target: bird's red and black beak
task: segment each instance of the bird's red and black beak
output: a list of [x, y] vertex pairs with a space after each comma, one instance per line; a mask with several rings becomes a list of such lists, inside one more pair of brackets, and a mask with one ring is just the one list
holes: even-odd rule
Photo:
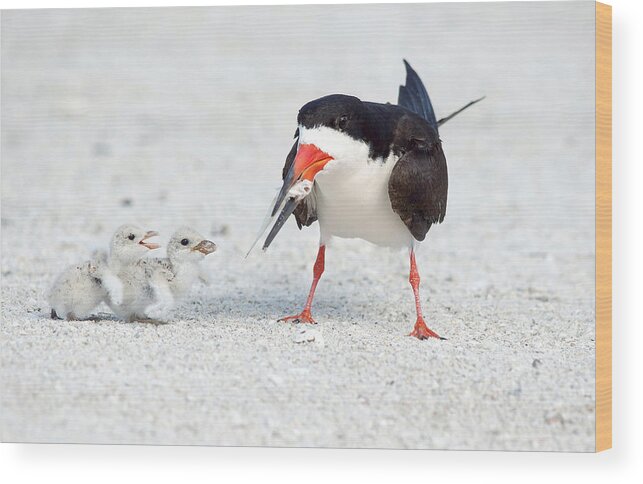
[[301, 144], [298, 148], [293, 165], [295, 180], [304, 179], [311, 181], [313, 181], [317, 173], [322, 170], [327, 163], [333, 159], [329, 154], [323, 151], [313, 144]]
[[289, 190], [300, 180], [308, 180], [312, 182], [318, 172], [322, 170], [327, 163], [333, 158], [313, 144], [301, 144], [298, 148], [293, 162], [288, 172], [284, 178], [282, 187], [278, 196], [271, 215], [274, 216], [281, 205]]
[[[272, 211], [271, 216], [274, 217], [291, 189], [299, 182], [306, 180], [312, 182], [317, 174], [324, 168], [329, 161], [333, 160], [332, 156], [320, 149], [315, 144], [299, 144], [293, 163], [284, 178], [283, 184]], [[294, 211], [302, 198], [291, 197], [286, 202], [280, 214], [267, 237], [263, 247], [264, 251], [269, 246], [288, 218]]]

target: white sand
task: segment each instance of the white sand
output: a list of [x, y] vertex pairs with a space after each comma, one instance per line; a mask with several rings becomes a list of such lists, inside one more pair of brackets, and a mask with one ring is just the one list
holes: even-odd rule
[[[2, 12], [2, 292], [0, 430], [3, 441], [546, 450], [590, 451], [594, 446], [594, 228], [592, 3], [580, 19], [577, 5], [553, 3], [546, 7], [526, 4], [406, 6], [245, 9], [190, 9]], [[407, 57], [427, 83], [439, 116], [484, 93], [488, 98], [441, 129], [450, 172], [449, 206], [445, 223], [432, 229], [418, 256], [428, 324], [449, 341], [421, 341], [405, 336], [412, 328], [414, 313], [406, 256], [357, 241], [339, 241], [329, 248], [314, 310], [320, 324], [304, 336], [299, 326], [275, 322], [278, 317], [300, 310], [308, 290], [318, 234], [316, 226], [300, 232], [290, 221], [268, 251], [243, 258], [279, 184], [281, 167], [291, 144], [297, 108], [309, 99], [334, 91], [351, 93], [369, 100], [394, 101], [404, 73], [401, 58]], [[167, 325], [128, 324], [108, 318], [99, 322], [50, 321], [45, 296], [52, 279], [66, 265], [86, 258], [94, 247], [105, 246], [114, 227], [132, 221], [168, 236], [176, 226], [187, 223], [211, 236], [221, 249], [206, 260], [212, 283], [198, 286]], [[383, 29], [376, 37], [364, 24]], [[354, 28], [356, 17], [368, 20]]]

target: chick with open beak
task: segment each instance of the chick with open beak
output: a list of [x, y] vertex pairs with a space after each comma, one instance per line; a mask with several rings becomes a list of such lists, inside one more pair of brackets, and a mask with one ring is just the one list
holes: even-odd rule
[[147, 231], [144, 236], [138, 243], [143, 246], [149, 250], [152, 250], [160, 248], [160, 244], [151, 242], [148, 241], [149, 238], [154, 237], [159, 235], [158, 232], [154, 231]]
[[147, 258], [124, 268], [118, 275], [125, 282], [123, 303], [119, 305], [111, 305], [114, 312], [127, 321], [146, 320], [165, 321], [178, 302], [187, 296], [197, 280], [202, 275], [200, 264], [206, 256], [216, 251], [217, 247], [215, 243], [206, 239], [196, 231], [188, 227], [181, 227], [172, 235], [168, 244], [166, 258]]
[[60, 318], [72, 320], [90, 318], [93, 311], [103, 301], [109, 304], [121, 304], [123, 296], [123, 285], [117, 274], [122, 268], [134, 263], [144, 256], [151, 250], [157, 249], [161, 245], [148, 241], [159, 234], [154, 231], [145, 231], [135, 225], [127, 224], [118, 228], [112, 237], [110, 244], [109, 255], [102, 251], [97, 252], [92, 259], [68, 268], [59, 275], [52, 287], [49, 296], [49, 301], [51, 305], [51, 317], [55, 319]]

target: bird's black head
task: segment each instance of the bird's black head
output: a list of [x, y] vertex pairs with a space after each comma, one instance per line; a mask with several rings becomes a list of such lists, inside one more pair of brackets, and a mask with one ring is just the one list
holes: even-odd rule
[[339, 94], [333, 94], [309, 102], [300, 109], [297, 120], [299, 125], [308, 128], [313, 128], [323, 126], [343, 132], [356, 139], [362, 139], [365, 108], [362, 101], [356, 97]]
[[295, 136], [297, 140], [290, 153], [283, 174], [283, 185], [273, 207], [272, 216], [276, 215], [285, 200], [286, 201], [279, 216], [264, 243], [264, 249], [268, 247], [287, 219], [311, 190], [312, 185], [318, 173], [330, 162], [339, 162], [343, 158], [353, 159], [367, 156], [368, 148], [363, 138], [365, 123], [367, 118], [365, 104], [356, 97], [339, 94], [334, 94], [310, 101], [301, 108], [297, 118], [298, 126]]

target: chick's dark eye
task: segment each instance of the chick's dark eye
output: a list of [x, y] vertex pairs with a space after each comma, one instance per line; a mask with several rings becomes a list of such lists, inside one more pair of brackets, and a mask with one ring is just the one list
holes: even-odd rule
[[348, 116], [346, 115], [341, 115], [337, 120], [337, 127], [340, 129], [345, 129], [348, 123]]
[[135, 239], [135, 235], [133, 234], [129, 234], [128, 239], [132, 241]]
[[187, 246], [189, 244], [189, 240], [186, 238], [185, 238], [181, 240], [181, 244], [184, 246]]

